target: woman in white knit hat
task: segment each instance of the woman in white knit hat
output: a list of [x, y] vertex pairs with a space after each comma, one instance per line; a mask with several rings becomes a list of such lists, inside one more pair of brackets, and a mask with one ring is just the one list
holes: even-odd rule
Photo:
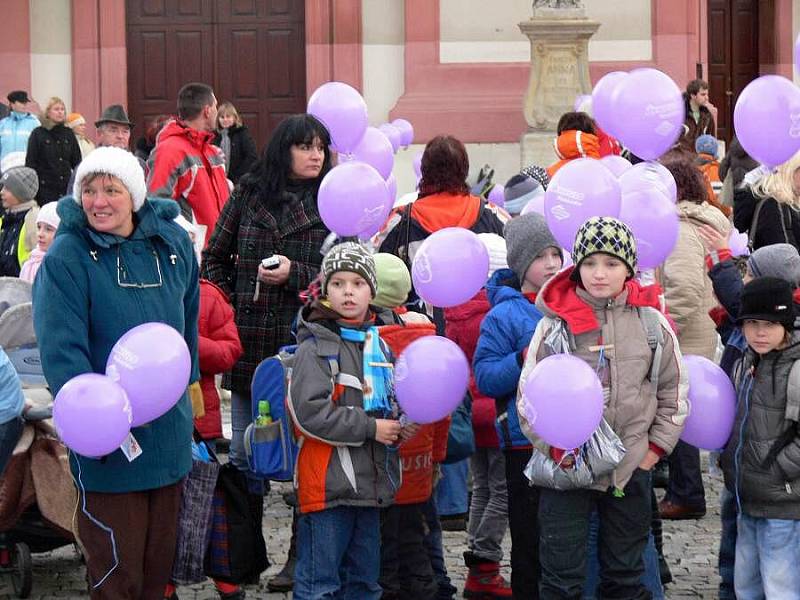
[[[61, 198], [56, 209], [61, 220], [57, 237], [43, 259], [33, 288], [34, 323], [45, 376], [54, 396], [71, 378], [84, 373], [104, 373], [112, 346], [131, 328], [149, 322], [162, 322], [176, 329], [185, 339], [193, 363], [188, 384], [197, 382], [199, 281], [198, 267], [189, 237], [174, 221], [180, 210], [174, 200], [147, 199], [144, 175], [134, 155], [119, 148], [105, 147], [94, 150], [78, 167], [72, 196]], [[192, 411], [186, 391], [173, 408], [149, 423], [130, 431], [142, 452], [129, 458], [119, 449], [99, 459], [84, 457], [70, 450], [69, 462], [79, 489], [81, 505], [76, 514], [77, 530], [85, 553], [91, 599], [161, 598], [170, 578], [175, 550], [182, 481], [191, 468]]]

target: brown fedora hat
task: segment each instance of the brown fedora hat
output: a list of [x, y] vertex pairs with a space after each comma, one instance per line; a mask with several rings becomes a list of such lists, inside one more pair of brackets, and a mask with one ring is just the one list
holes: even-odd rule
[[95, 123], [95, 127], [99, 127], [104, 123], [110, 122], [125, 125], [133, 129], [134, 124], [130, 122], [126, 113], [122, 105], [118, 104], [108, 106], [104, 109], [99, 119]]

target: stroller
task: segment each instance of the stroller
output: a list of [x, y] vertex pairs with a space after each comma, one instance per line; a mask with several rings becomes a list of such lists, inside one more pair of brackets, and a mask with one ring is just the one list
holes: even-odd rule
[[26, 404], [32, 405], [24, 416], [26, 423], [19, 441], [0, 480], [0, 574], [10, 575], [13, 588], [19, 598], [28, 598], [32, 588], [32, 553], [46, 552], [75, 542], [71, 529], [72, 512], [78, 500], [70, 473], [66, 448], [59, 442], [52, 424], [52, 398], [46, 386], [33, 328], [31, 296], [31, 285], [16, 278], [0, 277], [0, 344], [6, 352], [22, 383]]

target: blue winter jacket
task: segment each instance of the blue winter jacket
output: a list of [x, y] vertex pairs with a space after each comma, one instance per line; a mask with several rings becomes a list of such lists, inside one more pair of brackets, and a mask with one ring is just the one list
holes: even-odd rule
[[747, 348], [747, 344], [741, 329], [736, 322], [740, 308], [740, 301], [744, 283], [738, 268], [733, 260], [729, 259], [714, 264], [709, 271], [708, 275], [712, 283], [714, 293], [722, 306], [728, 314], [732, 330], [724, 341], [725, 345], [720, 362], [720, 366], [727, 375], [732, 379], [735, 365], [744, 354]]
[[[70, 195], [59, 200], [58, 211], [61, 221], [55, 240], [45, 256], [35, 281], [33, 295], [34, 323], [45, 376], [54, 395], [74, 376], [87, 372], [104, 373], [109, 352], [122, 335], [135, 326], [149, 322], [164, 322], [183, 334], [192, 358], [191, 383], [199, 380], [198, 355], [199, 269], [189, 237], [173, 220], [179, 213], [178, 204], [171, 200], [148, 199], [134, 217], [135, 229], [128, 238], [97, 232], [89, 227], [84, 211]], [[70, 461], [74, 476], [80, 468], [80, 483], [87, 491], [118, 493], [160, 488], [178, 482], [191, 468], [192, 413], [188, 396], [185, 392], [176, 405], [160, 418], [131, 431], [144, 452], [130, 463], [119, 449], [100, 459], [86, 458], [70, 452]]]
[[28, 113], [23, 113], [12, 111], [8, 116], [0, 121], [0, 164], [9, 154], [16, 153], [21, 153], [21, 160], [15, 164], [25, 165], [25, 155], [27, 151], [28, 139], [32, 131], [36, 128], [40, 126], [39, 120], [34, 116]]
[[542, 314], [520, 291], [518, 279], [511, 269], [500, 269], [492, 276], [486, 286], [488, 298], [492, 307], [481, 324], [480, 336], [473, 360], [473, 366], [477, 387], [484, 394], [497, 400], [497, 429], [501, 447], [505, 449], [531, 447], [530, 441], [522, 433], [516, 407], [516, 394], [523, 364], [522, 353], [528, 346]]

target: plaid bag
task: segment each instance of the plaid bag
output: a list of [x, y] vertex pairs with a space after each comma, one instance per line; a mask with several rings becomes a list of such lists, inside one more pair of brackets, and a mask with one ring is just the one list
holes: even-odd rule
[[212, 502], [220, 465], [216, 462], [205, 462], [201, 460], [193, 460], [192, 468], [184, 481], [181, 506], [179, 513], [177, 542], [172, 574], [172, 581], [179, 585], [188, 585], [204, 581], [206, 577], [204, 569], [204, 562], [210, 533]]

